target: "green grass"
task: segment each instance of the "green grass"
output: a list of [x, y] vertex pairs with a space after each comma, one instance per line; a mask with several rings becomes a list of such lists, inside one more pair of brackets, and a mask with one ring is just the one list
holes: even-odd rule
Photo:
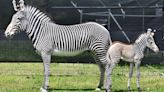
[[[97, 87], [99, 79], [99, 70], [97, 65], [95, 64], [70, 64], [52, 63], [51, 66], [50, 87], [50, 92], [96, 92], [94, 89]], [[40, 86], [42, 85], [43, 77], [43, 67], [42, 63], [0, 63], [0, 92], [39, 92]], [[144, 92], [164, 92], [164, 76], [160, 76], [161, 73], [164, 73], [164, 67], [160, 66], [150, 66], [152, 67], [146, 66], [142, 66], [141, 69], [141, 87]], [[128, 75], [129, 67], [127, 66], [118, 66], [114, 69], [112, 77], [113, 86], [112, 87], [112, 92], [120, 92], [124, 91], [127, 92], [127, 86], [126, 88]], [[136, 91], [137, 92], [135, 79], [136, 81], [135, 73], [134, 76], [132, 80], [132, 90]], [[104, 92], [104, 90], [100, 91], [98, 92]]]

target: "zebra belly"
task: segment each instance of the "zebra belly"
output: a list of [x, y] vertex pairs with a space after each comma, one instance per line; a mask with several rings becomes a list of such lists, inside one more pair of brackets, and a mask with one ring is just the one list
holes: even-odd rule
[[84, 52], [85, 51], [87, 50], [83, 50], [69, 51], [63, 51], [55, 49], [54, 50], [52, 54], [52, 55], [57, 56], [74, 56]]

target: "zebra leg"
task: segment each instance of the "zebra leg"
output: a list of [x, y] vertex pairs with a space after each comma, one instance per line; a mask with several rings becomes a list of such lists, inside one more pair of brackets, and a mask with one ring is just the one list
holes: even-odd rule
[[46, 53], [41, 53], [42, 61], [43, 59], [44, 71], [44, 80], [43, 85], [41, 89], [41, 92], [47, 92], [48, 87], [49, 83], [49, 77], [50, 71], [50, 67], [51, 55]]
[[140, 61], [139, 61], [135, 63], [136, 69], [136, 74], [137, 80], [136, 80], [138, 91], [139, 92], [141, 92], [140, 85]]
[[130, 69], [129, 74], [128, 85], [127, 84], [128, 88], [128, 91], [130, 91], [130, 84], [133, 73], [133, 71], [134, 63], [130, 63]]
[[102, 43], [102, 41], [98, 41], [93, 43], [91, 43], [93, 44], [89, 46], [89, 48], [92, 52], [93, 51], [94, 54], [96, 58], [95, 58], [97, 63], [98, 63], [100, 71], [100, 81], [98, 86], [99, 87], [95, 89], [97, 90], [101, 90], [100, 89], [103, 85], [104, 81], [105, 69], [107, 63], [108, 65], [107, 56], [106, 58], [108, 44], [106, 43]]
[[111, 76], [113, 69], [114, 68], [116, 64], [113, 62], [110, 63], [112, 64], [107, 64], [106, 67], [106, 77], [107, 75], [106, 79], [106, 83], [105, 88], [106, 92], [110, 92], [111, 90], [112, 85]]
[[98, 87], [97, 86], [96, 90], [101, 90], [102, 87], [104, 83], [104, 78], [105, 72], [105, 68], [103, 64], [97, 64], [99, 65], [100, 75], [100, 79]]

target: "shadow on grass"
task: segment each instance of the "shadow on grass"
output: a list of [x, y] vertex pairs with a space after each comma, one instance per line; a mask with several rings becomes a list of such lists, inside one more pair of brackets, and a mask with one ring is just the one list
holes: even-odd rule
[[[104, 89], [100, 90], [102, 91], [97, 91], [94, 89], [56, 89], [50, 88], [49, 90], [51, 91], [49, 92], [53, 91], [57, 91], [58, 92], [58, 91], [62, 92], [65, 91], [66, 92], [66, 91], [79, 92], [104, 92], [106, 90]], [[127, 92], [129, 91], [127, 90], [112, 90], [112, 92]], [[131, 89], [129, 92], [137, 92], [139, 90], [135, 89]], [[141, 92], [144, 92], [146, 90], [141, 90]]]
[[137, 89], [131, 89], [130, 91], [126, 90], [115, 90], [111, 92], [145, 92], [145, 90], [138, 91]]
[[53, 91], [57, 91], [55, 92], [61, 91], [59, 92], [65, 91], [69, 91], [76, 92], [74, 91], [78, 92], [77, 91], [81, 92], [85, 91], [84, 92], [86, 91], [87, 92], [95, 91], [95, 89], [57, 89], [53, 88], [55, 89], [51, 88], [48, 90]]

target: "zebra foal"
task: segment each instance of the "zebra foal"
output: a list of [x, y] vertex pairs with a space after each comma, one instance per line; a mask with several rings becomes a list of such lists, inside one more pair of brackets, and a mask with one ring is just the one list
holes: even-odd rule
[[[98, 64], [100, 71], [100, 79], [98, 87], [99, 90], [103, 85], [105, 68], [107, 72], [110, 69], [105, 67], [108, 66], [108, 62], [106, 56], [107, 50], [111, 41], [110, 35], [107, 29], [102, 26], [99, 24], [92, 22], [85, 23], [81, 24], [67, 26], [55, 24], [55, 23], [51, 21], [52, 20], [39, 10], [34, 7], [26, 5], [24, 5], [24, 1], [22, 0], [19, 1], [19, 5], [16, 5], [16, 1], [14, 0], [13, 1], [13, 5], [14, 9], [16, 12], [12, 17], [12, 19], [5, 32], [5, 36], [8, 37], [15, 35], [17, 32], [24, 31], [26, 32], [28, 36], [31, 40], [33, 44], [33, 46], [36, 50], [41, 56], [43, 61], [44, 69], [44, 80], [43, 85], [41, 88], [41, 92], [47, 92], [49, 83], [50, 66], [51, 58], [52, 55], [66, 55], [75, 55], [79, 53], [81, 53], [85, 51], [89, 51], [93, 52], [96, 56], [95, 59]], [[106, 83], [106, 90], [109, 91], [109, 86], [107, 82]]]
[[107, 59], [109, 59], [110, 63], [110, 71], [108, 71], [109, 77], [109, 83], [110, 83], [109, 85], [111, 86], [111, 79], [110, 79], [112, 71], [116, 64], [119, 63], [120, 59], [122, 59], [126, 61], [130, 62], [130, 69], [128, 83], [128, 91], [130, 91], [130, 82], [132, 77], [134, 64], [135, 64], [136, 68], [136, 72], [137, 80], [136, 79], [138, 91], [142, 91], [140, 89], [140, 72], [139, 68], [140, 66], [141, 60], [144, 56], [144, 51], [146, 47], [150, 48], [151, 49], [155, 52], [157, 53], [159, 50], [159, 49], [156, 44], [153, 37], [154, 36], [154, 32], [151, 31], [153, 30], [149, 28], [146, 33], [141, 34], [136, 40], [135, 43], [131, 44], [124, 44], [126, 43], [118, 42], [118, 41], [113, 43], [109, 48], [107, 54]]

